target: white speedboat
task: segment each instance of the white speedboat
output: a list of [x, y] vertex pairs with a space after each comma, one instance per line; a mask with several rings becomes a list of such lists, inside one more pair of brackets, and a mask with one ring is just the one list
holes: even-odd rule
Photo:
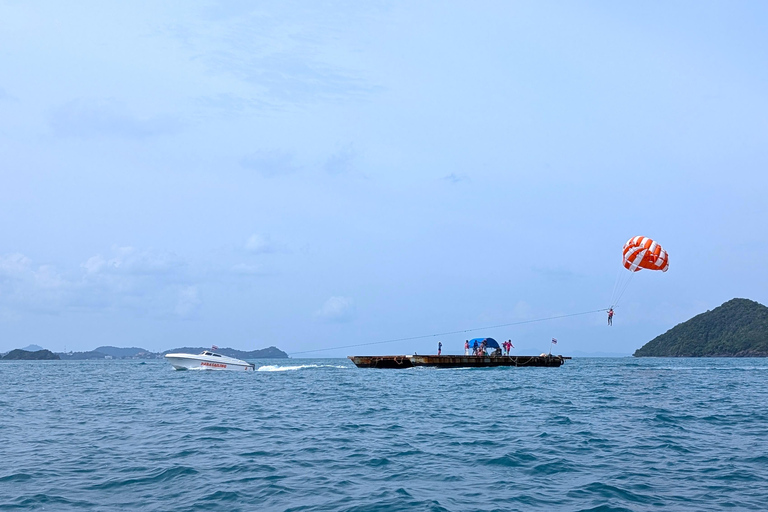
[[165, 354], [165, 358], [178, 370], [227, 370], [242, 371], [255, 370], [255, 365], [242, 360], [222, 355], [211, 351], [206, 350], [198, 354], [174, 353]]

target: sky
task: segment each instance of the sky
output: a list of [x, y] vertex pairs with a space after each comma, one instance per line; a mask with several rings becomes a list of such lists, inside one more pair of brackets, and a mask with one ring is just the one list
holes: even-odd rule
[[[248, 351], [275, 345], [295, 357], [431, 353], [442, 340], [444, 353], [459, 353], [466, 338], [484, 336], [512, 340], [518, 353], [546, 352], [555, 336], [560, 354], [628, 354], [673, 326], [737, 296], [768, 304], [768, 229], [768, 152], [768, 4], [762, 1], [584, 2], [193, 1], [75, 2], [0, 0], [0, 352], [35, 344], [55, 351], [90, 350], [101, 345], [135, 346], [158, 351], [184, 346], [226, 346]], [[651, 236], [670, 253], [667, 273], [642, 271], [632, 277], [609, 328], [604, 317], [617, 279], [625, 279], [620, 250], [635, 235]]]

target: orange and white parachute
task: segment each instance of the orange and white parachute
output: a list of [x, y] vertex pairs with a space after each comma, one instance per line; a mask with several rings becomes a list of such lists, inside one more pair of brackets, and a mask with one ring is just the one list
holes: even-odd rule
[[626, 291], [633, 276], [641, 269], [667, 271], [669, 267], [669, 257], [667, 251], [662, 248], [657, 242], [649, 238], [641, 236], [637, 236], [628, 240], [623, 248], [623, 266], [631, 272], [628, 273], [619, 267], [610, 302], [612, 308], [616, 307], [618, 303]]
[[623, 249], [623, 266], [632, 272], [636, 272], [643, 269], [667, 271], [669, 267], [669, 257], [667, 252], [655, 241], [649, 238], [641, 236], [636, 236], [627, 241]]

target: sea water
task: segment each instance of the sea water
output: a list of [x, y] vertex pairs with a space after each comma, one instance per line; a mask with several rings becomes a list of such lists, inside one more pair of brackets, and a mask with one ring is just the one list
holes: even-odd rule
[[335, 511], [694, 510], [768, 510], [768, 361], [761, 359], [622, 359], [573, 359], [560, 368], [413, 369], [401, 370], [356, 369], [347, 359], [257, 360], [257, 372], [174, 371], [165, 361], [104, 361], [2, 362], [0, 368], [0, 510], [70, 510], [225, 511], [248, 510]]

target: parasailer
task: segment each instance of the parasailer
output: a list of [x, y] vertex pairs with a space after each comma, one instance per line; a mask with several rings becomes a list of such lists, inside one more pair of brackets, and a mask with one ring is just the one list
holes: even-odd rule
[[659, 243], [649, 237], [635, 236], [627, 241], [624, 245], [622, 253], [623, 267], [631, 272], [628, 274], [619, 270], [611, 299], [610, 307], [608, 311], [608, 326], [612, 325], [614, 310], [629, 285], [634, 274], [643, 269], [666, 272], [669, 268], [669, 256]]

